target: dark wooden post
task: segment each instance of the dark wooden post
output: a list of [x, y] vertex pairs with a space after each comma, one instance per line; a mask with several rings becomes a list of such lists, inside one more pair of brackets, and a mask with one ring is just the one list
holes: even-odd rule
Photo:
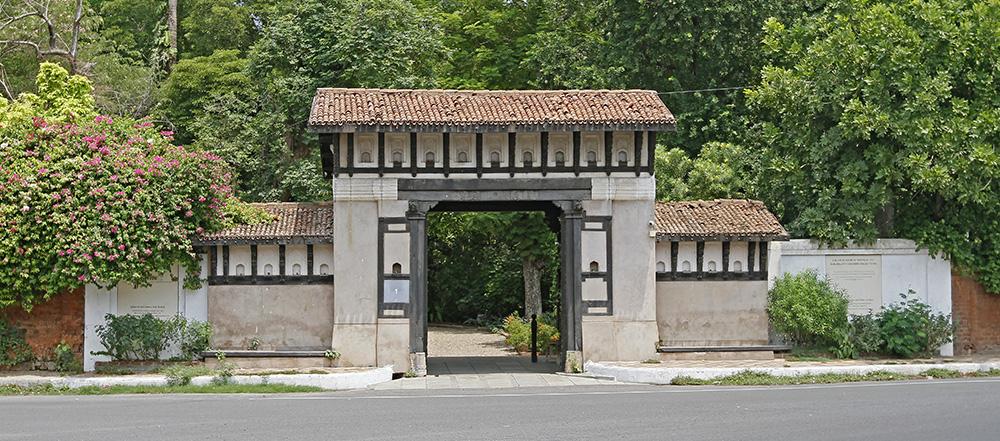
[[307, 275], [311, 277], [314, 273], [314, 249], [312, 244], [307, 244]]
[[704, 276], [704, 257], [705, 241], [696, 241], [696, 275], [698, 279], [702, 279]]
[[210, 246], [209, 253], [209, 276], [216, 276], [218, 269], [217, 270], [218, 262], [218, 246], [214, 244]]
[[672, 279], [676, 279], [677, 275], [677, 270], [678, 264], [677, 260], [679, 252], [679, 241], [671, 241], [671, 247], [670, 251], [671, 255], [671, 275]]
[[[564, 355], [564, 362], [567, 358], [574, 357], [579, 358], [582, 350], [582, 253], [581, 243], [584, 212], [579, 201], [566, 201], [558, 203], [562, 210], [560, 234], [560, 244], [562, 288], [561, 315], [561, 343]], [[563, 366], [568, 370], [574, 366]]]
[[605, 159], [604, 163], [606, 174], [610, 176], [612, 173], [613, 162], [612, 164], [614, 146], [613, 135], [613, 131], [604, 131], [604, 141]]
[[251, 263], [251, 276], [257, 276], [258, 249], [257, 245], [250, 245]]
[[348, 176], [353, 176], [354, 170], [354, 144], [355, 138], [354, 133], [347, 133], [347, 168]]
[[650, 175], [654, 175], [655, 163], [655, 156], [656, 140], [657, 132], [653, 131], [647, 131], [647, 164], [646, 168]]
[[340, 151], [341, 135], [340, 133], [333, 133], [333, 140], [332, 144], [333, 148], [333, 168], [332, 168], [334, 177], [337, 177], [339, 175], [341, 166], [341, 155]]
[[581, 155], [581, 133], [578, 131], [574, 131], [572, 135], [573, 149], [572, 156], [573, 154], [573, 170], [575, 175], [578, 176], [580, 175], [580, 168], [582, 160]]
[[409, 138], [410, 156], [410, 164], [411, 174], [413, 177], [417, 176], [417, 133], [412, 131]]
[[722, 241], [722, 270], [724, 278], [728, 279], [730, 275], [729, 270], [730, 253], [731, 243], [728, 241]]
[[748, 259], [746, 272], [751, 275], [754, 271], [755, 246], [756, 244], [752, 241], [748, 241]]
[[548, 152], [549, 136], [549, 132], [545, 131], [540, 133], [540, 158], [541, 172], [542, 176], [546, 176], [547, 172], [548, 164]]
[[537, 349], [537, 337], [538, 331], [537, 314], [531, 314], [531, 359], [532, 363], [537, 363], [538, 359]]
[[426, 221], [428, 210], [433, 207], [434, 203], [430, 202], [411, 201], [406, 216], [410, 231], [410, 299], [408, 315], [410, 319], [410, 352], [426, 354], [427, 346], [427, 239]]
[[444, 176], [448, 177], [450, 173], [450, 133], [444, 132], [442, 135], [443, 157]]
[[509, 174], [512, 178], [515, 174], [516, 154], [516, 145], [517, 139], [516, 132], [510, 132], [508, 135], [508, 162]]
[[767, 271], [768, 244], [769, 243], [765, 241], [761, 241], [758, 248], [759, 256], [759, 269], [758, 273], [764, 275]]
[[379, 132], [377, 136], [378, 137], [377, 144], [378, 151], [377, 154], [377, 158], [378, 174], [380, 177], [384, 175], [385, 161], [385, 132]]
[[634, 131], [634, 155], [633, 155], [635, 175], [640, 176], [642, 168], [641, 166], [642, 150], [642, 145], [643, 131]]
[[229, 276], [229, 270], [230, 250], [228, 245], [223, 245], [223, 276]]
[[483, 173], [483, 133], [475, 133], [475, 147], [476, 163], [477, 177], [482, 177]]
[[279, 275], [283, 277], [286, 273], [286, 245], [282, 244], [279, 247]]

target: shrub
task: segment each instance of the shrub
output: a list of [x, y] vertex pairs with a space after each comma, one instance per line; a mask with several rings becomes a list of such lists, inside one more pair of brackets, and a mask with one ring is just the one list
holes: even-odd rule
[[786, 274], [778, 278], [768, 295], [768, 315], [776, 331], [784, 335], [796, 344], [812, 346], [823, 345], [839, 345], [844, 341], [848, 326], [848, 300], [844, 292], [833, 288], [828, 280], [822, 279], [813, 270], [796, 274]]
[[5, 367], [12, 367], [25, 362], [33, 360], [34, 356], [30, 347], [26, 342], [24, 330], [7, 324], [4, 320], [0, 320], [0, 366]]
[[871, 313], [860, 315], [852, 315], [850, 319], [850, 325], [848, 333], [850, 344], [861, 354], [871, 354], [878, 353], [883, 346], [884, 340], [882, 337], [878, 316]]
[[[951, 315], [936, 314], [931, 310], [930, 306], [916, 298], [910, 298], [905, 294], [900, 294], [902, 301], [888, 306], [880, 314], [878, 319], [881, 337], [884, 341], [884, 351], [890, 354], [909, 358], [909, 357], [930, 355], [940, 346], [951, 341], [954, 328], [951, 323]], [[915, 293], [911, 289], [909, 297]]]
[[187, 319], [180, 315], [165, 320], [156, 318], [150, 314], [140, 315], [118, 315], [108, 314], [104, 317], [107, 323], [97, 326], [97, 334], [105, 350], [92, 352], [96, 355], [106, 355], [116, 360], [160, 360], [160, 354], [170, 347], [171, 343], [177, 343], [183, 360], [192, 360], [208, 348], [213, 330], [210, 323]]
[[[510, 315], [504, 320], [502, 333], [506, 335], [506, 343], [515, 349], [519, 353], [531, 351], [531, 331], [530, 320], [522, 318], [516, 313]], [[559, 340], [559, 333], [556, 327], [546, 321], [544, 315], [538, 322], [538, 329], [537, 342], [539, 352], [543, 354], [551, 354], [558, 348]]]
[[66, 342], [60, 342], [53, 350], [53, 357], [55, 365], [55, 369], [59, 372], [64, 373], [78, 372], [82, 370], [82, 365], [77, 359], [71, 347]]
[[179, 333], [178, 340], [181, 356], [186, 360], [192, 360], [199, 356], [202, 352], [208, 349], [210, 345], [210, 341], [213, 334], [213, 329], [211, 323], [194, 320], [189, 321], [179, 316], [174, 319], [178, 320], [184, 324], [177, 327]]
[[96, 355], [106, 355], [116, 360], [158, 360], [161, 352], [166, 349], [172, 338], [171, 334], [167, 329], [166, 321], [158, 319], [150, 314], [140, 315], [115, 315], [108, 313], [105, 317], [105, 324], [97, 326], [96, 332], [105, 351], [92, 352]]
[[214, 371], [208, 367], [202, 366], [178, 365], [171, 365], [163, 367], [159, 372], [166, 376], [168, 386], [184, 386], [190, 384], [192, 378], [198, 376], [206, 376], [213, 375]]

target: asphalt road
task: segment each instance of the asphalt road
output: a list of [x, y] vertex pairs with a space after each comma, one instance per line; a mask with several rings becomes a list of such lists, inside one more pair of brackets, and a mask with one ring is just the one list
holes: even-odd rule
[[327, 440], [431, 440], [504, 439], [627, 440], [636, 439], [725, 440], [999, 440], [1000, 432], [1000, 379], [970, 379], [964, 380], [755, 388], [602, 386], [554, 389], [459, 391], [427, 391], [410, 393], [362, 391], [313, 395], [211, 395], [50, 397], [0, 397], [0, 440]]

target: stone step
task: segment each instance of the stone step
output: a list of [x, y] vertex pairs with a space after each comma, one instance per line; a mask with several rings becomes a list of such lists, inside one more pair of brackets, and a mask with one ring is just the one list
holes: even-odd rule
[[658, 350], [661, 361], [684, 360], [771, 360], [775, 358], [775, 352], [788, 352], [791, 347], [776, 345], [749, 345], [746, 346], [659, 346]]

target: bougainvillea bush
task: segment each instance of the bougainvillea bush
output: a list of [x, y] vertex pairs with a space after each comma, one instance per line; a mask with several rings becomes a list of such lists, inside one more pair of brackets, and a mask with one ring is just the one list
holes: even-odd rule
[[69, 75], [60, 66], [45, 64], [38, 75], [38, 95], [23, 95], [15, 102], [0, 101], [0, 307], [18, 303], [27, 308], [51, 295], [89, 283], [107, 287], [122, 282], [145, 286], [152, 275], [166, 271], [178, 262], [195, 275], [183, 281], [189, 287], [199, 284], [191, 239], [200, 233], [220, 228], [225, 221], [225, 204], [231, 198], [230, 171], [216, 155], [172, 144], [171, 133], [157, 130], [151, 122], [98, 115], [93, 109], [90, 84], [83, 78]]

